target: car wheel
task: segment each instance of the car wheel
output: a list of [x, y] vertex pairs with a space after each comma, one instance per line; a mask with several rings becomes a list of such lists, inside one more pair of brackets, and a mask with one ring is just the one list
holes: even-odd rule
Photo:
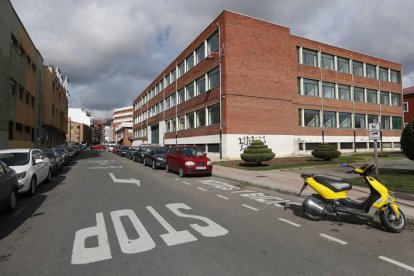
[[50, 168], [48, 171], [48, 173], [47, 177], [46, 182], [50, 183], [52, 179], [52, 173]]
[[16, 209], [17, 205], [17, 194], [16, 190], [13, 190], [10, 196], [9, 201], [8, 209], [11, 213], [12, 212]]
[[36, 188], [37, 182], [35, 177], [32, 177], [30, 184], [30, 187], [29, 192], [30, 196], [31, 196], [35, 195], [36, 191]]
[[179, 176], [181, 177], [185, 177], [185, 174], [183, 169], [181, 168], [180, 167], [178, 174], [179, 172]]
[[155, 161], [152, 161], [152, 169], [156, 169]]

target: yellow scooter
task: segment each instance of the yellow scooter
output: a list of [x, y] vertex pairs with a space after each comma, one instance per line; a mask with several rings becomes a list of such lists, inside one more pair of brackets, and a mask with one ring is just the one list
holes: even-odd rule
[[355, 201], [347, 197], [347, 191], [352, 189], [351, 184], [322, 176], [311, 174], [302, 174], [301, 176], [305, 182], [298, 196], [301, 194], [308, 185], [318, 193], [309, 196], [305, 199], [302, 205], [302, 209], [305, 217], [311, 220], [318, 221], [322, 219], [324, 215], [336, 215], [341, 223], [340, 213], [350, 214], [374, 220], [374, 216], [379, 212], [381, 222], [388, 231], [398, 233], [402, 231], [406, 223], [406, 218], [403, 212], [399, 208], [394, 197], [389, 194], [387, 188], [378, 180], [371, 176], [375, 166], [366, 164], [358, 168], [353, 167], [344, 162], [341, 166], [352, 168], [346, 173], [356, 173], [363, 177], [370, 189], [370, 194], [368, 198], [362, 202]]

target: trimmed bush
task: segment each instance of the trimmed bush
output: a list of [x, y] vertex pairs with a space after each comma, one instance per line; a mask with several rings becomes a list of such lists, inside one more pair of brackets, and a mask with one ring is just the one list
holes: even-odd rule
[[259, 140], [253, 140], [249, 146], [244, 151], [241, 155], [241, 159], [249, 163], [254, 163], [259, 165], [264, 161], [268, 161], [274, 158], [275, 157], [275, 153], [273, 153], [271, 148], [270, 148], [261, 141]]
[[321, 159], [325, 161], [328, 161], [335, 158], [339, 157], [341, 154], [341, 152], [335, 149], [332, 145], [324, 143], [321, 143], [316, 149], [311, 152], [312, 155], [316, 158]]
[[405, 156], [409, 159], [414, 161], [414, 121], [410, 121], [404, 129], [402, 133], [400, 141], [401, 143], [401, 148]]

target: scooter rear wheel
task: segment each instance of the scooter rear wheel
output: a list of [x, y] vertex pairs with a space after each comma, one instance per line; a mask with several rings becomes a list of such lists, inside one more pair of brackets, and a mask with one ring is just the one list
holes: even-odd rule
[[379, 213], [380, 219], [382, 224], [386, 227], [388, 231], [395, 233], [399, 233], [402, 232], [402, 231], [405, 226], [406, 222], [406, 218], [404, 214], [401, 209], [399, 211], [401, 216], [397, 216], [394, 212], [394, 211], [391, 207], [387, 207], [387, 208]]

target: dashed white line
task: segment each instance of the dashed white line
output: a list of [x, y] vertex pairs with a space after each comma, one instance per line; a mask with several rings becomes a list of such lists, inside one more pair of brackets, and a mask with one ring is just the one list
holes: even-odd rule
[[278, 220], [279, 220], [294, 226], [296, 227], [300, 227], [302, 226], [298, 224], [288, 220], [282, 218], [278, 218]]
[[188, 185], [192, 185], [193, 184], [183, 181], [184, 184]]
[[379, 256], [378, 258], [393, 264], [399, 266], [403, 268], [411, 271], [414, 272], [414, 267], [409, 266], [400, 262], [394, 260], [383, 256]]
[[258, 209], [245, 204], [242, 204], [243, 207], [256, 211], [260, 210]]
[[208, 190], [198, 187], [198, 189], [203, 191], [207, 191]]
[[321, 232], [320, 236], [329, 240], [332, 241], [336, 242], [340, 244], [345, 245], [349, 243], [345, 241], [343, 241], [341, 240], [325, 234], [323, 234]]
[[224, 198], [222, 199], [228, 200], [230, 199], [226, 197], [221, 195], [217, 195], [217, 197]]
[[254, 192], [256, 191], [246, 190], [240, 190], [242, 191], [237, 191], [231, 193], [245, 193]]

